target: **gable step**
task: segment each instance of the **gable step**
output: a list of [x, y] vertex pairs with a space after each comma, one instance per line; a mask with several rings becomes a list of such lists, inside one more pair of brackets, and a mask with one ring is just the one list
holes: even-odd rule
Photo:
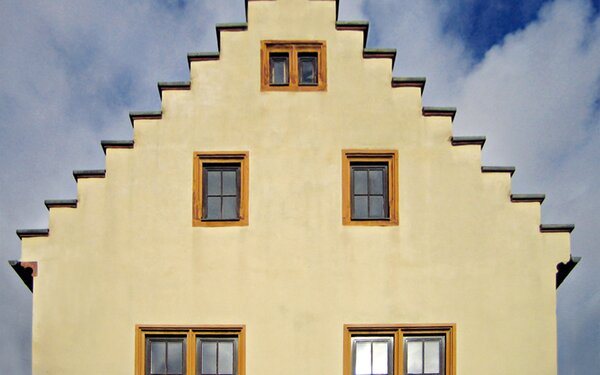
[[78, 179], [85, 178], [104, 178], [106, 173], [105, 169], [101, 170], [75, 170], [73, 171], [73, 175], [76, 181], [78, 181]]
[[246, 31], [248, 28], [248, 23], [246, 22], [242, 22], [238, 23], [221, 23], [216, 25], [216, 30], [218, 50], [220, 51], [221, 49], [221, 37], [220, 33], [223, 31], [234, 31], [232, 32]]
[[509, 166], [482, 166], [480, 170], [484, 173], [510, 173], [511, 177], [515, 172], [515, 167]]
[[545, 195], [543, 194], [511, 194], [511, 201], [516, 203], [529, 202], [536, 202], [542, 204], [545, 199]]
[[484, 136], [454, 136], [452, 137], [451, 138], [451, 143], [453, 146], [474, 145], [479, 145], [482, 149], [486, 141], [486, 137]]
[[59, 208], [63, 207], [68, 208], [76, 208], [77, 206], [78, 200], [76, 199], [72, 199], [68, 200], [45, 200], [44, 203], [48, 210], [51, 208]]
[[337, 21], [336, 24], [336, 30], [341, 31], [363, 31], [363, 48], [366, 48], [369, 26], [369, 21]]
[[157, 86], [158, 88], [160, 98], [162, 99], [162, 93], [163, 91], [174, 90], [190, 90], [191, 88], [191, 82], [189, 81], [179, 81], [177, 82], [158, 82]]
[[395, 49], [386, 49], [382, 48], [380, 49], [368, 48], [364, 48], [363, 51], [363, 58], [369, 59], [374, 58], [388, 58], [392, 59], [392, 69], [393, 69], [395, 62], [397, 50]]
[[401, 87], [417, 87], [421, 89], [421, 95], [423, 92], [425, 87], [426, 81], [426, 77], [392, 77], [392, 88]]
[[565, 232], [570, 233], [574, 230], [575, 226], [574, 224], [541, 224], [540, 227], [540, 232], [545, 233], [552, 233]]
[[104, 154], [106, 154], [107, 149], [111, 148], [132, 149], [134, 145], [134, 141], [132, 140], [102, 140], [101, 142], [101, 146], [103, 150]]
[[220, 56], [220, 52], [192, 52], [187, 54], [188, 66], [189, 67], [191, 67], [191, 63], [193, 62], [200, 61], [206, 61], [219, 60]]
[[432, 116], [445, 116], [450, 117], [453, 121], [457, 111], [458, 110], [454, 107], [436, 107], [426, 106], [428, 107], [423, 107], [422, 112], [423, 116], [431, 117]]
[[17, 229], [16, 232], [17, 236], [21, 239], [25, 238], [40, 237], [47, 237], [49, 234], [49, 229], [45, 228], [43, 229]]
[[162, 111], [144, 111], [140, 112], [131, 112], [129, 113], [130, 121], [133, 128], [134, 124], [135, 119], [136, 120], [140, 120], [144, 119], [147, 120], [151, 120], [162, 119]]

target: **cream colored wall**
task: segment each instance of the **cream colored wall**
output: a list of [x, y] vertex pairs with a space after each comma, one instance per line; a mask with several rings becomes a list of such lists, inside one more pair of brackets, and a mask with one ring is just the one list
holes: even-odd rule
[[[457, 374], [556, 374], [555, 266], [569, 257], [569, 234], [540, 234], [540, 209], [537, 203], [510, 203], [511, 181], [508, 173], [481, 173], [479, 146], [451, 147], [452, 126], [449, 117], [422, 117], [419, 88], [391, 88], [391, 59], [362, 59], [362, 32], [335, 30], [335, 1], [282, 0], [250, 2], [248, 31], [221, 33], [221, 60], [191, 63], [191, 90], [163, 92], [163, 120], [136, 120], [134, 150], [110, 149], [106, 156], [106, 179], [81, 179], [78, 184], [78, 209], [56, 208], [49, 212], [50, 237], [24, 239], [22, 260], [39, 262], [39, 273], [35, 281], [33, 328], [33, 374], [134, 374], [134, 328], [136, 324], [245, 324], [247, 328], [247, 374], [342, 374], [342, 325], [364, 323], [457, 323]], [[342, 226], [341, 150], [346, 148], [399, 150], [399, 227]], [[249, 227], [206, 228], [192, 226], [192, 155], [194, 151], [250, 151]], [[328, 92], [260, 92], [260, 41], [267, 39], [327, 40]]]

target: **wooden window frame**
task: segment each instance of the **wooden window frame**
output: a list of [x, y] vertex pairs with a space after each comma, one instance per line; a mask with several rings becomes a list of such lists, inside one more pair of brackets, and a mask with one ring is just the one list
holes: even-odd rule
[[136, 325], [135, 332], [135, 375], [146, 375], [146, 339], [153, 336], [158, 337], [185, 337], [184, 345], [185, 347], [185, 367], [186, 375], [196, 375], [196, 337], [212, 337], [217, 338], [224, 337], [237, 339], [237, 371], [236, 375], [245, 375], [245, 325], [192, 325], [188, 326], [170, 325]]
[[348, 324], [344, 325], [343, 348], [343, 375], [353, 375], [353, 365], [352, 338], [361, 336], [374, 337], [393, 337], [393, 375], [404, 375], [404, 337], [415, 336], [445, 336], [444, 375], [456, 375], [456, 324], [386, 324], [360, 325]]
[[[398, 203], [399, 199], [398, 184], [398, 150], [363, 150], [349, 149], [347, 150], [342, 150], [342, 221], [343, 225], [369, 226], [397, 226], [399, 222], [398, 215]], [[351, 167], [353, 163], [362, 163], [387, 164], [388, 174], [387, 179], [388, 219], [352, 219], [352, 169]]]
[[[248, 220], [249, 179], [249, 153], [245, 151], [241, 152], [194, 152], [193, 157], [193, 200], [192, 225], [195, 227], [214, 227], [237, 226], [248, 226]], [[203, 217], [203, 173], [203, 167], [204, 163], [213, 164], [240, 164], [239, 177], [240, 183], [239, 190], [239, 219], [235, 220], [204, 220]]]
[[[306, 91], [310, 92], [327, 90], [327, 64], [326, 41], [305, 41], [291, 40], [285, 41], [265, 40], [261, 42], [261, 91]], [[288, 53], [289, 57], [289, 85], [270, 85], [270, 53]], [[317, 70], [318, 83], [315, 85], [299, 85], [299, 64], [298, 55], [302, 53], [316, 53], [318, 61], [317, 66]]]

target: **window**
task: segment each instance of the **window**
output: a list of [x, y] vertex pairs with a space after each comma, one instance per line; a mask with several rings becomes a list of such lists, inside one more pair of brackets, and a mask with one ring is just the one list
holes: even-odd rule
[[342, 154], [343, 164], [342, 178], [343, 206], [343, 225], [378, 225], [382, 226], [398, 224], [398, 206], [397, 151], [344, 150]]
[[193, 210], [193, 226], [240, 226], [248, 224], [248, 152], [242, 152], [230, 153], [226, 152], [194, 152]]
[[455, 375], [455, 325], [391, 325], [355, 326], [346, 325], [345, 330], [344, 343], [344, 375]]
[[261, 45], [262, 74], [261, 85], [261, 90], [266, 91], [325, 91], [327, 82], [326, 65], [326, 43], [322, 41], [263, 41]]
[[188, 327], [158, 326], [137, 326], [136, 331], [136, 375], [244, 375], [245, 371], [244, 355], [245, 351], [245, 326], [192, 326]]

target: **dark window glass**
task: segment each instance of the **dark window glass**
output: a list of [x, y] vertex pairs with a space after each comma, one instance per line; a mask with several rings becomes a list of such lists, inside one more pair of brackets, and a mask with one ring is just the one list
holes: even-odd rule
[[351, 164], [351, 170], [352, 220], [366, 220], [389, 219], [388, 183], [388, 164], [360, 164]]
[[445, 373], [445, 361], [444, 357], [445, 349], [445, 338], [442, 336], [429, 336], [425, 337], [404, 337], [404, 361], [405, 375], [441, 375]]
[[196, 375], [235, 375], [237, 366], [237, 338], [232, 338], [198, 337], [196, 345], [196, 354], [197, 366]]
[[299, 53], [298, 57], [299, 83], [301, 85], [318, 85], [318, 58], [316, 53]]
[[185, 372], [185, 339], [174, 337], [148, 337], [146, 340], [146, 375], [183, 375]]
[[239, 220], [240, 190], [240, 164], [215, 164], [203, 163], [203, 214], [202, 219], [208, 221], [214, 220], [218, 221]]
[[352, 371], [353, 375], [393, 375], [393, 337], [356, 337], [352, 339]]
[[270, 85], [289, 85], [289, 55], [286, 53], [271, 53], [269, 58], [270, 60]]

